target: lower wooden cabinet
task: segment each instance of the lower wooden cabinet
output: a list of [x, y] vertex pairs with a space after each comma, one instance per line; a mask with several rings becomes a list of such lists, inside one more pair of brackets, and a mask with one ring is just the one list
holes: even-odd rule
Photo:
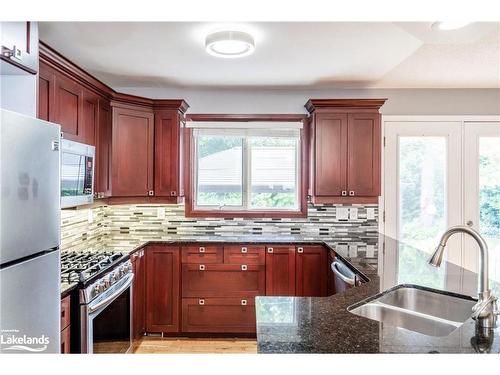
[[295, 246], [281, 245], [276, 246], [271, 246], [266, 248], [266, 295], [271, 296], [294, 296], [295, 294], [296, 283], [295, 258]]
[[298, 246], [296, 254], [296, 296], [303, 296], [318, 297], [327, 295], [327, 285], [328, 259], [326, 249], [322, 246]]
[[147, 247], [146, 264], [146, 328], [147, 332], [178, 332], [180, 327], [179, 321], [180, 315], [179, 311], [180, 299], [180, 248], [176, 246], [155, 245]]
[[146, 308], [146, 261], [144, 248], [131, 255], [131, 258], [134, 275], [133, 288], [133, 340], [139, 340], [144, 334], [146, 330], [145, 312]]
[[68, 295], [61, 300], [60, 326], [61, 330], [60, 340], [61, 346], [60, 350], [61, 354], [66, 354], [71, 352], [71, 318], [70, 314], [71, 306], [71, 297], [72, 296]]
[[254, 333], [256, 329], [255, 302], [254, 298], [182, 298], [182, 331], [196, 333]]
[[261, 295], [265, 294], [265, 266], [259, 265], [220, 264], [182, 264], [182, 297], [244, 297]]
[[61, 342], [61, 354], [67, 354], [71, 353], [71, 344], [70, 346], [71, 341], [70, 326], [65, 327], [61, 332], [60, 344]]

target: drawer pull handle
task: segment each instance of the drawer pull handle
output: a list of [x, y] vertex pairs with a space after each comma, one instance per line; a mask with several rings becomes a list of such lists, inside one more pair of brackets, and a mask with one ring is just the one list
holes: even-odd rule
[[247, 265], [241, 265], [241, 269], [242, 271], [246, 271], [247, 269]]
[[201, 264], [200, 266], [199, 264], [199, 269], [200, 271], [204, 271], [205, 269], [205, 265]]
[[200, 304], [198, 305], [204, 305], [205, 303], [204, 299], [199, 299], [198, 303]]
[[247, 300], [246, 299], [242, 299], [241, 302], [241, 304], [242, 306], [246, 306], [247, 304]]
[[269, 247], [267, 251], [269, 253], [273, 253], [273, 248], [271, 247]]
[[303, 253], [303, 247], [298, 247], [297, 250], [298, 253]]
[[199, 251], [200, 253], [204, 253], [205, 251], [205, 247], [199, 247]]
[[242, 247], [241, 249], [241, 253], [247, 253], [247, 247]]
[[341, 194], [343, 196], [347, 196], [347, 191], [342, 191]]
[[349, 196], [354, 196], [355, 194], [355, 192], [353, 191], [349, 191]]

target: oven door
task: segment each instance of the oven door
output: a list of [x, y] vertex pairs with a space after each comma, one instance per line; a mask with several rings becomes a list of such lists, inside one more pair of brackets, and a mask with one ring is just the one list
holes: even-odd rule
[[61, 208], [71, 207], [84, 204], [89, 204], [93, 202], [93, 187], [95, 150], [94, 146], [84, 144], [67, 140], [61, 140]]
[[115, 284], [102, 295], [89, 303], [88, 305], [82, 305], [81, 324], [81, 347], [82, 353], [127, 353], [131, 350], [132, 342], [132, 282], [134, 275], [131, 273]]

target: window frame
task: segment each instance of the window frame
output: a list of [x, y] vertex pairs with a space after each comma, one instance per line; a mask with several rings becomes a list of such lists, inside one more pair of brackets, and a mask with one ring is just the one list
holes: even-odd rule
[[[210, 206], [202, 208], [195, 205], [197, 181], [195, 175], [197, 159], [196, 152], [197, 146], [193, 136], [192, 128], [185, 128], [185, 166], [186, 170], [184, 182], [185, 188], [185, 217], [214, 217], [237, 218], [284, 218], [303, 217], [307, 216], [308, 175], [309, 171], [308, 164], [309, 155], [308, 148], [308, 116], [300, 114], [279, 115], [281, 114], [264, 115], [222, 114], [192, 114], [186, 116], [186, 121], [237, 122], [267, 121], [276, 122], [301, 121], [303, 125], [297, 145], [296, 167], [298, 172], [296, 176], [297, 200], [298, 205], [297, 209], [275, 209], [251, 208], [224, 206], [220, 209], [215, 206]], [[247, 194], [243, 199], [243, 205], [249, 193], [245, 186], [251, 184], [251, 179], [245, 175], [245, 169], [249, 174], [250, 160], [250, 151], [245, 149], [243, 153], [242, 165], [246, 161], [247, 165], [243, 166], [243, 194]], [[244, 138], [243, 147], [248, 147], [248, 138]]]

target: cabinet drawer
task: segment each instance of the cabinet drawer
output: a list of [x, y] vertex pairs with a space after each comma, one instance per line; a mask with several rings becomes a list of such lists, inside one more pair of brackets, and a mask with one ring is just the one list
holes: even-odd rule
[[231, 264], [250, 264], [265, 265], [265, 246], [255, 245], [246, 245], [230, 245], [224, 246], [224, 263]]
[[68, 294], [61, 302], [61, 314], [60, 319], [61, 317], [61, 322], [60, 326], [61, 330], [65, 329], [70, 323], [70, 297]]
[[211, 245], [201, 245], [197, 246], [187, 246], [182, 248], [182, 263], [206, 264], [221, 263], [223, 262], [223, 249], [221, 246]]
[[184, 264], [182, 267], [182, 297], [238, 297], [264, 295], [265, 291], [265, 267], [261, 265], [257, 265], [201, 264], [197, 265], [191, 264]]
[[251, 333], [256, 332], [255, 302], [253, 297], [247, 297], [243, 298], [184, 298], [182, 301], [182, 332], [188, 332], [228, 333]]

